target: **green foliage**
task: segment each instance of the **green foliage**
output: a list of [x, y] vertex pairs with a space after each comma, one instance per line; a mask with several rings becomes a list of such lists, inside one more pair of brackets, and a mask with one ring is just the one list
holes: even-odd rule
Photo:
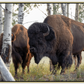
[[83, 22], [84, 18], [84, 4], [79, 4], [79, 22]]
[[60, 4], [57, 4], [53, 3], [53, 15], [56, 14], [60, 14], [58, 11], [60, 7]]
[[[13, 9], [12, 18], [13, 16], [12, 20], [12, 24], [13, 26], [18, 23], [18, 9], [19, 5], [18, 7], [19, 4], [13, 4], [13, 7], [17, 7], [16, 8], [14, 11]], [[24, 4], [24, 13], [25, 13], [29, 14], [32, 9], [36, 7], [40, 6], [40, 4], [34, 4], [26, 3], [28, 4]]]
[[12, 13], [12, 24], [13, 26], [18, 23], [18, 14], [16, 13]]

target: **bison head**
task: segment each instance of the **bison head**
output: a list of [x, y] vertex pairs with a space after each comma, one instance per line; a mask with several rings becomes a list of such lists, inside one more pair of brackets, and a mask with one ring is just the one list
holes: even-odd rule
[[50, 54], [52, 50], [51, 51], [52, 47], [52, 42], [55, 37], [55, 35], [52, 29], [48, 24], [44, 23], [35, 23], [31, 25], [28, 30], [29, 41], [30, 47], [30, 51], [34, 56], [35, 62], [38, 64], [42, 57], [46, 55], [49, 56], [49, 52]]

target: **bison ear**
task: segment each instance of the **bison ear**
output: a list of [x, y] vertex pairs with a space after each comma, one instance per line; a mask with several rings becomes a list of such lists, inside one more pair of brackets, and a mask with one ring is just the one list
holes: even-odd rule
[[45, 35], [45, 38], [47, 41], [53, 41], [51, 40], [55, 39], [55, 35], [53, 30], [51, 29], [53, 28], [48, 25], [47, 28], [49, 28], [48, 31], [49, 29], [49, 33], [46, 37]]
[[12, 42], [14, 42], [16, 39], [16, 37], [13, 33], [11, 34], [12, 38]]

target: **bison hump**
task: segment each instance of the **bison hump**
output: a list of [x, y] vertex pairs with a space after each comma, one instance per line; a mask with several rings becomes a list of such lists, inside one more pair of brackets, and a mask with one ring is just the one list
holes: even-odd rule
[[71, 26], [71, 19], [69, 19], [69, 18], [65, 16], [61, 16], [61, 18], [68, 27], [70, 30]]

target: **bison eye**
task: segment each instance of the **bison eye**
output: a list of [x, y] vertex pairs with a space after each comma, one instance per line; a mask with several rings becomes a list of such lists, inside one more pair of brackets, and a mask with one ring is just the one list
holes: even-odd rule
[[36, 53], [36, 48], [35, 47], [31, 47], [30, 50], [31, 53]]

